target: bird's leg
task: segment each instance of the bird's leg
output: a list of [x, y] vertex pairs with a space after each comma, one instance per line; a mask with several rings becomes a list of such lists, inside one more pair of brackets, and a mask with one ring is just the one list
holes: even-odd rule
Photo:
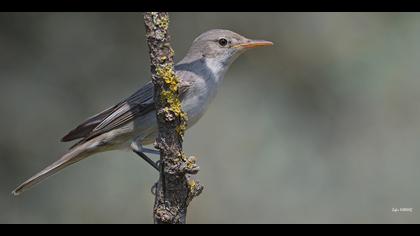
[[159, 171], [159, 168], [157, 164], [153, 161], [145, 154], [142, 152], [136, 150], [132, 150], [141, 157], [153, 167], [158, 171]]
[[153, 154], [158, 155], [160, 155], [160, 151], [158, 150], [146, 148], [142, 147], [142, 151], [145, 153]]
[[[160, 151], [155, 149], [153, 149], [142, 147], [142, 151], [143, 153], [147, 153], [155, 155], [159, 155], [160, 157]], [[160, 171], [160, 160], [156, 161], [155, 163], [159, 169], [157, 170]]]
[[[159, 154], [161, 153], [157, 150], [145, 148], [141, 145], [141, 143], [139, 139], [137, 139], [133, 141], [130, 146], [134, 153], [135, 153], [141, 157], [148, 163], [153, 167], [159, 172], [160, 172], [160, 161], [155, 162], [150, 159], [144, 152], [152, 154]], [[154, 196], [155, 195], [157, 190], [158, 182], [157, 182], [152, 186], [151, 191]]]
[[157, 163], [156, 163], [147, 156], [144, 152], [147, 152], [153, 154], [160, 153], [156, 150], [143, 148], [141, 144], [136, 140], [132, 142], [130, 146], [134, 153], [135, 153], [138, 155], [153, 167], [158, 171], [160, 172], [160, 169]]

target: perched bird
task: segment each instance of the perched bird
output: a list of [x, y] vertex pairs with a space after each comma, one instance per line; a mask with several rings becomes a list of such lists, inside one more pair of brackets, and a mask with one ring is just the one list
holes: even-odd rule
[[[64, 142], [80, 139], [77, 143], [70, 148], [62, 157], [20, 185], [13, 191], [13, 195], [18, 195], [29, 188], [66, 167], [96, 153], [112, 150], [130, 148], [157, 169], [156, 163], [148, 158], [145, 153], [158, 154], [156, 150], [144, 148], [144, 145], [152, 144], [156, 138], [158, 133], [154, 101], [154, 86], [150, 81], [131, 96], [117, 104], [89, 118], [62, 138]], [[227, 70], [235, 59], [242, 53], [250, 48], [272, 45], [272, 42], [261, 40], [251, 40], [229, 30], [215, 29], [203, 33], [194, 40], [186, 56], [175, 65], [175, 72], [180, 82], [180, 92], [181, 106], [188, 116], [187, 126], [191, 127], [200, 119], [215, 96]]]

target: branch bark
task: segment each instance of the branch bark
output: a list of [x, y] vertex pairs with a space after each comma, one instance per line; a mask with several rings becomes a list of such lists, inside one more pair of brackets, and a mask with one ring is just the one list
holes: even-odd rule
[[203, 188], [192, 176], [198, 172], [198, 168], [195, 157], [186, 157], [182, 149], [183, 136], [187, 125], [187, 117], [186, 113], [182, 111], [181, 104], [179, 97], [179, 81], [175, 73], [173, 59], [174, 52], [170, 45], [170, 36], [168, 32], [169, 20], [169, 14], [166, 12], [145, 12], [144, 19], [151, 63], [152, 81], [154, 85], [154, 98], [159, 131], [157, 139], [155, 143], [155, 147], [160, 150], [160, 176], [158, 181], [155, 186], [154, 222], [158, 224], [165, 223], [175, 224], [180, 223], [186, 223], [186, 218], [187, 208], [192, 199], [200, 194]]

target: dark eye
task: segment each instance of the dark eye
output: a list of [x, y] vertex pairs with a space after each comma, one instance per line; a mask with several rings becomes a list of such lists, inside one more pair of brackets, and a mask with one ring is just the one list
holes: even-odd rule
[[218, 41], [218, 43], [222, 46], [226, 46], [228, 42], [225, 38], [220, 38]]

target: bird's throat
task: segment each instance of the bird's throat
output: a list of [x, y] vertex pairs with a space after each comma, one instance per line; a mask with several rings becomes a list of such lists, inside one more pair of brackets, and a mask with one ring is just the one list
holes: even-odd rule
[[214, 59], [207, 58], [204, 60], [207, 68], [211, 73], [214, 76], [212, 76], [217, 85], [220, 85], [223, 80], [225, 74], [229, 68], [230, 64], [225, 63], [222, 61]]

